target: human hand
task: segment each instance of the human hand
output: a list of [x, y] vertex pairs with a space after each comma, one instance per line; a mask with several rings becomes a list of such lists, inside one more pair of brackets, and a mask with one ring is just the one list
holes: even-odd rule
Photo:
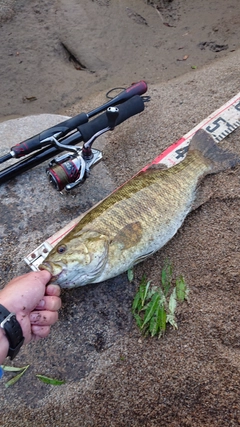
[[58, 311], [61, 307], [60, 290], [59, 285], [47, 284], [50, 280], [51, 276], [49, 272], [44, 270], [37, 272], [31, 272], [13, 279], [0, 291], [0, 303], [11, 312], [15, 313], [18, 321], [21, 326], [25, 340], [24, 339], [24, 344], [28, 343], [32, 340], [36, 340], [45, 337], [49, 334], [51, 325], [52, 325], [58, 320]]

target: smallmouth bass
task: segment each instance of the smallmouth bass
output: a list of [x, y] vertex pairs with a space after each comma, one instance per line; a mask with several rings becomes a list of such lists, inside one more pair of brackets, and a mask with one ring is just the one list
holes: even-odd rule
[[163, 247], [176, 233], [190, 211], [195, 200], [198, 183], [205, 176], [212, 173], [216, 173], [239, 164], [240, 160], [235, 154], [224, 151], [217, 145], [208, 133], [200, 129], [192, 138], [187, 155], [183, 161], [168, 169], [164, 169], [159, 165], [155, 165], [138, 174], [87, 212], [73, 229], [49, 254], [39, 268], [47, 270], [52, 274], [52, 281], [64, 288], [70, 288], [103, 281], [116, 276], [126, 271]]

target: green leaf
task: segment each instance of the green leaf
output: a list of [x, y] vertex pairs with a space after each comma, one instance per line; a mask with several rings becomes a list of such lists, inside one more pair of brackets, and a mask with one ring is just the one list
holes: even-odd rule
[[166, 328], [166, 319], [167, 315], [164, 306], [159, 305], [157, 312], [157, 323], [159, 331], [165, 332]]
[[157, 292], [159, 292], [159, 286], [151, 285], [153, 286], [149, 287], [147, 294], [147, 299], [151, 299], [152, 295]]
[[41, 375], [37, 374], [36, 377], [43, 382], [48, 384], [55, 385], [55, 386], [64, 384], [66, 382], [63, 380], [59, 380], [51, 378]]
[[30, 365], [27, 365], [22, 371], [22, 372], [17, 375], [10, 380], [5, 384], [5, 387], [8, 388], [10, 386], [15, 384], [23, 375], [26, 371]]
[[176, 323], [174, 315], [170, 314], [168, 314], [166, 319], [167, 323], [169, 323], [176, 329], [178, 329], [177, 323]]
[[138, 315], [140, 314], [134, 313], [134, 316], [137, 326], [141, 329], [143, 321], [142, 320], [140, 316]]
[[16, 372], [21, 371], [28, 367], [30, 365], [22, 367], [17, 367], [9, 366], [1, 365], [1, 367], [4, 371], [8, 372], [6, 371], [11, 372]]
[[157, 293], [155, 293], [152, 298], [145, 313], [145, 315], [143, 321], [142, 328], [149, 322], [151, 318], [154, 314], [156, 310], [160, 300], [160, 295]]
[[149, 327], [149, 331], [152, 337], [156, 335], [158, 331], [157, 318], [157, 316], [153, 316], [150, 320]]
[[143, 294], [143, 299], [142, 304], [144, 305], [146, 299], [148, 299], [149, 289], [149, 288], [151, 281], [148, 281], [145, 286], [145, 288]]
[[145, 302], [146, 294], [146, 287], [147, 283], [145, 275], [144, 275], [141, 280], [139, 287], [139, 291], [141, 300], [141, 306], [143, 307]]
[[150, 283], [150, 281], [148, 282], [146, 282], [146, 280], [145, 276], [143, 276], [140, 283], [138, 292], [136, 294], [133, 301], [132, 308], [133, 310], [137, 310], [138, 312], [144, 307], [145, 301], [148, 296], [148, 291]]
[[141, 281], [140, 286], [139, 284], [139, 289], [135, 296], [133, 302], [132, 307], [133, 313], [135, 310], [139, 313], [144, 307], [145, 301], [147, 297], [149, 288], [150, 282], [146, 282], [145, 276], [144, 276]]
[[132, 308], [133, 313], [136, 310], [138, 312], [140, 311], [142, 306], [141, 301], [140, 292], [138, 291], [135, 296], [133, 301]]
[[156, 309], [155, 315], [151, 318], [149, 326], [149, 333], [150, 331], [152, 337], [158, 334], [160, 336], [159, 337], [165, 332], [166, 328], [166, 312], [163, 306], [164, 305], [159, 304]]
[[133, 268], [130, 268], [127, 272], [127, 276], [130, 283], [133, 281], [134, 277], [134, 275]]
[[183, 277], [184, 276], [179, 276], [176, 280], [176, 296], [177, 300], [181, 301], [181, 302], [185, 300], [187, 297], [187, 286]]
[[176, 288], [174, 288], [171, 294], [169, 299], [169, 303], [168, 305], [170, 314], [173, 316], [175, 315], [176, 305], [177, 307], [176, 294]]
[[183, 277], [184, 276], [179, 276], [176, 280], [176, 296], [179, 301], [183, 302], [186, 298], [187, 301], [188, 299], [189, 290], [187, 285]]

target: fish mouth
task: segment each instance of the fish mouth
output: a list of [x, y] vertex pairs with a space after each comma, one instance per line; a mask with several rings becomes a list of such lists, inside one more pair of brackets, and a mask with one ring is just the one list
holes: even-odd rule
[[51, 282], [53, 282], [57, 281], [60, 276], [61, 276], [64, 271], [65, 270], [61, 268], [58, 274], [53, 274], [54, 268], [54, 267], [51, 262], [45, 261], [43, 263], [38, 266], [40, 267], [38, 267], [40, 271], [44, 270], [48, 271], [51, 275]]
[[45, 270], [52, 274], [53, 269], [51, 264], [49, 262], [45, 261], [38, 266], [38, 267], [40, 271]]

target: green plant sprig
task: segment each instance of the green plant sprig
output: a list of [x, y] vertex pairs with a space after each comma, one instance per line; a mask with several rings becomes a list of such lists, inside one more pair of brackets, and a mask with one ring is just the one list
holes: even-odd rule
[[165, 333], [168, 322], [173, 328], [177, 329], [176, 314], [177, 303], [188, 299], [189, 289], [183, 277], [184, 276], [178, 276], [173, 284], [173, 268], [172, 264], [166, 261], [161, 273], [161, 281], [159, 285], [152, 285], [151, 281], [147, 280], [145, 274], [142, 278], [132, 304], [132, 312], [137, 325], [143, 334], [144, 335], [148, 335], [161, 337]]

